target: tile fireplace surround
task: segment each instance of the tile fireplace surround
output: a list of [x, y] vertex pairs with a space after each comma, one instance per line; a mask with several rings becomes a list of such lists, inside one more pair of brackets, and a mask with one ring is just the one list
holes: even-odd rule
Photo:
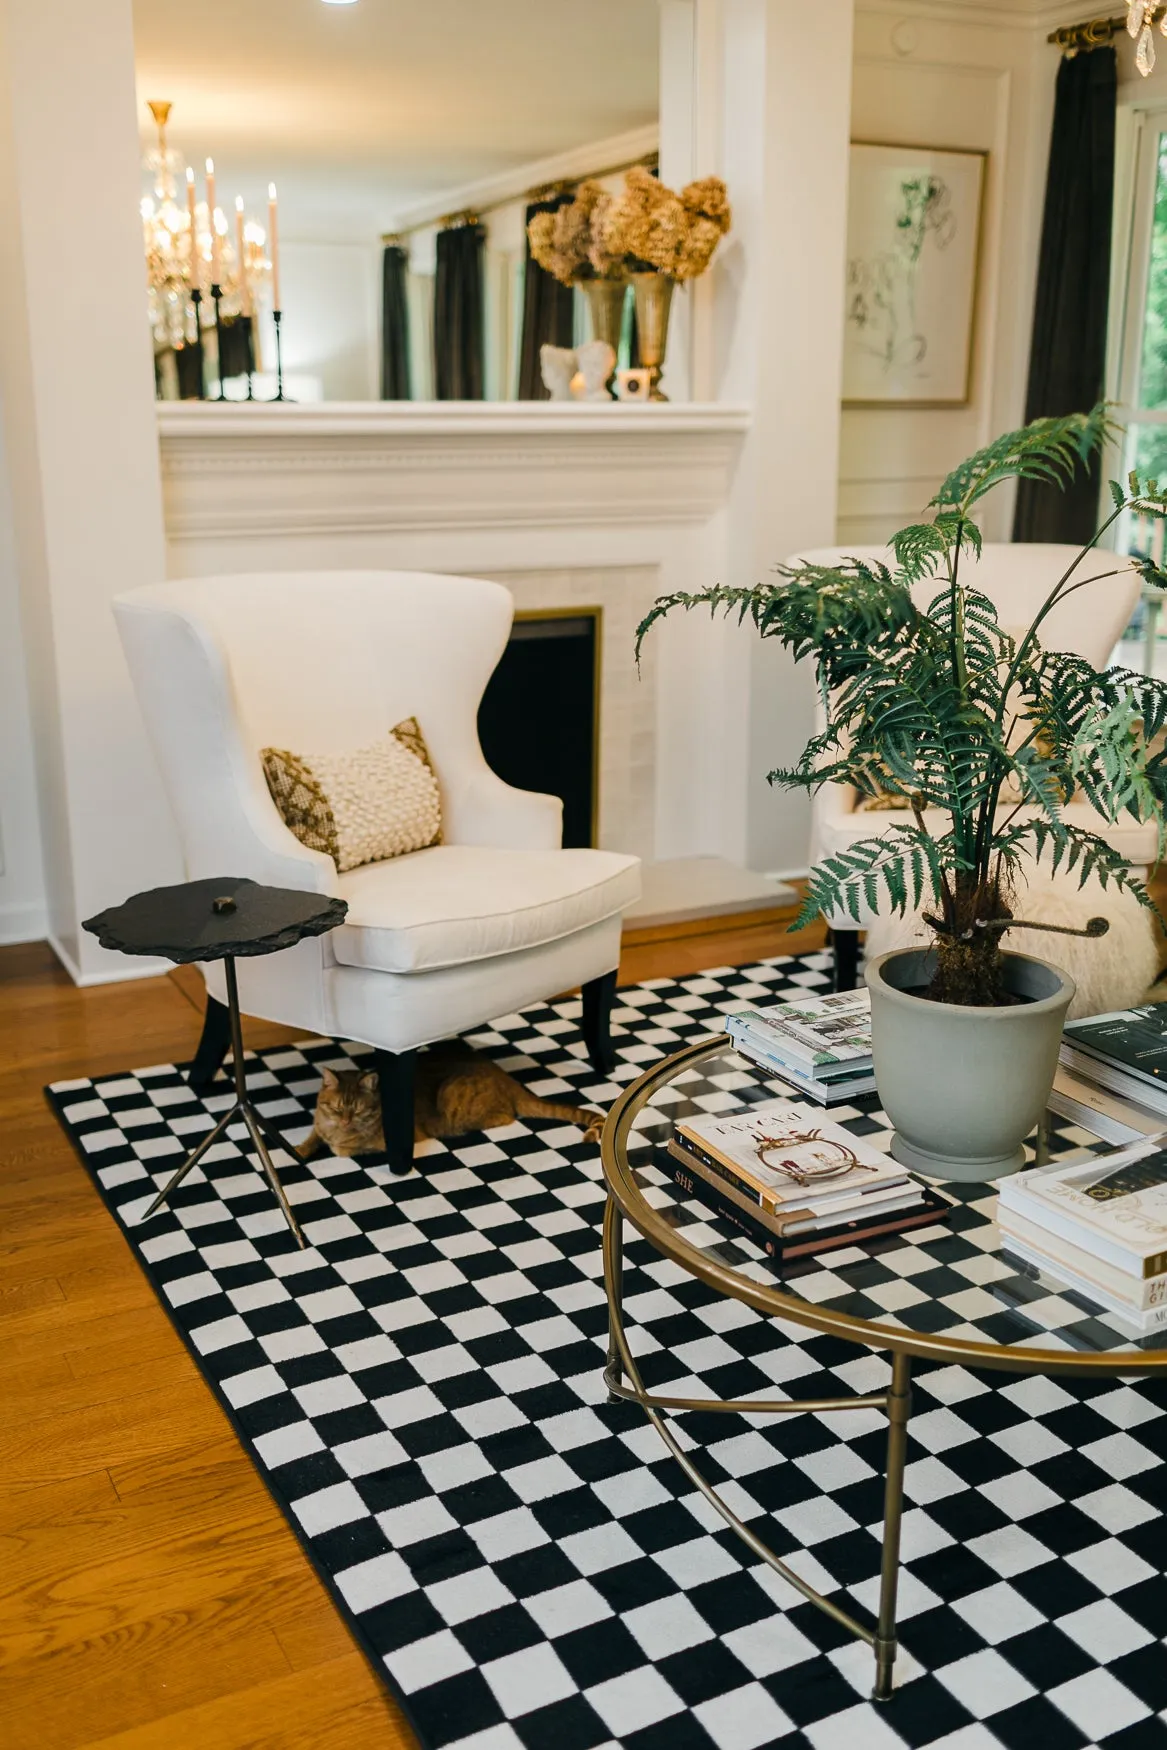
[[725, 510], [749, 420], [747, 409], [732, 406], [562, 407], [551, 404], [321, 404], [298, 407], [158, 405], [169, 569], [172, 576], [344, 566], [457, 572], [495, 578], [510, 588], [520, 609], [602, 607], [599, 843], [652, 860], [712, 852], [741, 860], [727, 805], [726, 771], [743, 763], [733, 754], [743, 726], [731, 703], [741, 692], [742, 636], [707, 621], [670, 624], [655, 635], [638, 676], [633, 656], [634, 626], [658, 593], [696, 587], [722, 574]]

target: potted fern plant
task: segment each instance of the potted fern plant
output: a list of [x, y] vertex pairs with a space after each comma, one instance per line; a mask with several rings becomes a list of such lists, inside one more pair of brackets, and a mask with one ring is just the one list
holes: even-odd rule
[[[1126, 816], [1157, 823], [1162, 847], [1167, 754], [1155, 744], [1167, 722], [1167, 685], [1125, 670], [1097, 671], [1081, 657], [1043, 647], [1041, 629], [1059, 603], [1088, 585], [1100, 588], [1129, 566], [1097, 546], [1123, 513], [1167, 517], [1167, 489], [1135, 475], [1110, 487], [1114, 508], [1072, 565], [1055, 579], [1028, 629], [1011, 636], [974, 578], [982, 541], [975, 517], [986, 494], [1012, 478], [1067, 483], [1114, 434], [1103, 405], [1086, 414], [1039, 420], [984, 447], [950, 474], [929, 506], [934, 515], [894, 536], [889, 565], [851, 560], [830, 567], [807, 563], [778, 568], [778, 581], [661, 596], [639, 628], [637, 649], [654, 622], [677, 608], [736, 614], [801, 658], [813, 660], [827, 727], [808, 742], [796, 764], [770, 773], [771, 783], [810, 791], [829, 781], [851, 784], [863, 795], [898, 797], [906, 814], [895, 825], [817, 863], [795, 929], [821, 915], [853, 917], [923, 906], [932, 944], [883, 956], [868, 967], [875, 1069], [883, 1104], [897, 1129], [895, 1152], [906, 1164], [952, 1178], [989, 1178], [1014, 1169], [1049, 1092], [1073, 983], [1061, 969], [1002, 945], [1014, 923], [1014, 891], [1027, 859], [1126, 891], [1154, 909], [1145, 887], [1103, 837], [1062, 818], [1069, 797], [1084, 794], [1104, 823]], [[1167, 588], [1167, 575], [1148, 560], [1135, 562], [1147, 582]], [[1108, 928], [1100, 917], [1086, 927], [1091, 935]]]

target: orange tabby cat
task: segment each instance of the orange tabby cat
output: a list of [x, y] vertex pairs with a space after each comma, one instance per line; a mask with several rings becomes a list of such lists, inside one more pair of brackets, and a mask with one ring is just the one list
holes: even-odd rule
[[[597, 1140], [603, 1123], [602, 1115], [581, 1106], [539, 1098], [490, 1060], [455, 1044], [440, 1046], [418, 1055], [415, 1071], [415, 1139], [446, 1138], [508, 1125], [518, 1118], [539, 1117], [553, 1118], [579, 1125], [587, 1141]], [[295, 1151], [305, 1160], [323, 1147], [336, 1156], [346, 1157], [384, 1151], [377, 1071], [335, 1071], [324, 1067], [312, 1132]]]

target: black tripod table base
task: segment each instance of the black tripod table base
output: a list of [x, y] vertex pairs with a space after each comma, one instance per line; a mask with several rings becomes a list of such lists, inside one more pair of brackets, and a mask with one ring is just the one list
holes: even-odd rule
[[147, 1221], [167, 1204], [187, 1176], [213, 1145], [224, 1137], [232, 1123], [242, 1118], [257, 1157], [257, 1163], [275, 1195], [286, 1220], [300, 1247], [306, 1247], [306, 1240], [291, 1208], [271, 1157], [271, 1150], [287, 1146], [279, 1136], [255, 1110], [249, 1100], [237, 1100], [190, 1154], [159, 1193], [141, 1219]]
[[286, 1147], [283, 1139], [256, 1111], [247, 1095], [245, 1066], [236, 971], [233, 955], [224, 958], [227, 992], [227, 1012], [236, 1096], [235, 1103], [191, 1153], [158, 1195], [142, 1219], [148, 1220], [161, 1209], [211, 1147], [224, 1136], [233, 1121], [242, 1118], [262, 1170], [299, 1245], [304, 1248], [306, 1242], [271, 1159], [271, 1150]]

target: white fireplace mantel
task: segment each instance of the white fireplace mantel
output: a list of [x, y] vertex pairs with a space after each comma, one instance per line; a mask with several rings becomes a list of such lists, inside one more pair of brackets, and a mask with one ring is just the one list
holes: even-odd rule
[[167, 534], [172, 542], [345, 531], [366, 533], [702, 522], [723, 506], [750, 414], [746, 407], [715, 404], [398, 403], [264, 404], [158, 403]]

